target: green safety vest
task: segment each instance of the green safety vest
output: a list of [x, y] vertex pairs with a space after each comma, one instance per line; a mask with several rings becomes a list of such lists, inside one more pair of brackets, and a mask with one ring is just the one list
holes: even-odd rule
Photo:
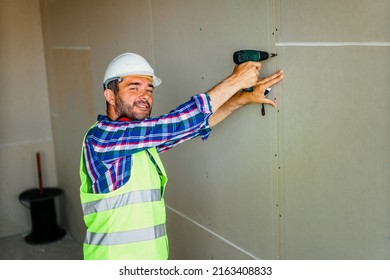
[[83, 150], [80, 165], [80, 175], [82, 183], [80, 190], [80, 194], [85, 223], [87, 227], [87, 232], [83, 247], [84, 259], [97, 260], [107, 259], [116, 260], [123, 259], [150, 260], [164, 260], [168, 258], [168, 240], [166, 232], [166, 218], [165, 205], [163, 197], [167, 179], [163, 166], [155, 147], [133, 154], [133, 159], [130, 178], [127, 183], [113, 192], [101, 194], [88, 193], [89, 188]]

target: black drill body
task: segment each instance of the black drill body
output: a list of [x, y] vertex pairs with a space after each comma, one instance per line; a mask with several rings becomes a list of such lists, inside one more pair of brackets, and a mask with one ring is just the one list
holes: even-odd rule
[[[234, 63], [238, 65], [245, 62], [252, 61], [258, 62], [261, 61], [266, 60], [270, 57], [274, 57], [274, 56], [278, 55], [274, 53], [269, 53], [264, 51], [252, 50], [240, 50], [233, 53], [233, 59]], [[247, 92], [251, 92], [253, 91], [253, 87], [249, 87], [251, 88], [243, 89], [243, 91]]]
[[266, 60], [270, 57], [273, 57], [277, 55], [273, 53], [270, 54], [267, 52], [255, 50], [239, 50], [241, 51], [236, 51], [233, 55], [233, 59], [234, 63], [238, 65], [245, 62], [250, 61], [254, 61], [258, 62], [261, 61]]

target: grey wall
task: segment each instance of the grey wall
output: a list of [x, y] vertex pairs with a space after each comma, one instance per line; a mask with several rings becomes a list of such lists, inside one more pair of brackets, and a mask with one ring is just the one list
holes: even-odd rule
[[42, 173], [42, 182], [44, 187], [57, 187], [57, 180], [55, 164], [49, 105], [41, 20], [38, 1], [22, 0], [14, 1], [0, 0], [0, 120], [0, 237], [28, 232], [31, 228], [30, 221], [30, 212], [18, 200], [18, 196], [23, 192], [29, 189], [38, 189], [38, 175], [35, 154], [40, 153]]
[[[278, 253], [278, 233], [277, 222], [278, 210], [275, 204], [276, 171], [275, 146], [272, 139], [276, 139], [275, 120], [275, 111], [268, 108], [266, 117], [260, 115], [261, 106], [252, 106], [240, 111], [216, 128], [206, 143], [198, 139], [185, 143], [162, 156], [169, 175], [168, 205], [172, 208], [169, 212], [169, 233], [171, 237], [172, 258], [220, 259], [275, 258]], [[154, 50], [158, 69], [165, 85], [161, 90], [161, 104], [166, 111], [175, 103], [186, 100], [190, 95], [207, 90], [230, 73], [233, 67], [232, 56], [234, 51], [244, 48], [273, 51], [273, 38], [272, 1], [181, 1], [158, 1], [153, 5], [154, 35]], [[263, 75], [275, 70], [275, 63], [271, 61], [264, 63]], [[197, 223], [205, 227], [201, 229]], [[279, 90], [275, 87], [274, 94]]]
[[390, 1], [385, 0], [367, 1], [302, 1], [276, 1], [277, 20], [280, 30], [276, 43], [279, 55], [278, 62], [286, 71], [286, 78], [281, 85], [282, 108], [278, 124], [280, 128], [279, 145], [281, 158], [280, 193], [283, 207], [281, 228], [282, 256], [289, 259], [390, 259], [390, 203], [390, 81], [389, 77], [390, 63]]
[[251, 48], [277, 52], [279, 57], [263, 63], [262, 77], [282, 67], [285, 71], [285, 78], [269, 95], [279, 103], [277, 109], [267, 107], [265, 116], [260, 115], [260, 106], [253, 105], [240, 110], [214, 129], [207, 142], [203, 143], [198, 139], [185, 143], [162, 155], [169, 177], [167, 194], [171, 259], [390, 259], [389, 187], [390, 148], [389, 41], [389, 0], [352, 1], [226, 0], [202, 1], [157, 0], [141, 1], [40, 0], [50, 109], [58, 183], [66, 191], [63, 219], [73, 237], [82, 243], [84, 230], [78, 193], [79, 184], [78, 167], [82, 137], [98, 113], [104, 113], [105, 107], [101, 87], [101, 81], [107, 63], [118, 54], [127, 51], [139, 53], [148, 59], [164, 82], [156, 89], [154, 115], [166, 112], [188, 99], [191, 95], [208, 90], [233, 70], [232, 54], [235, 50]]

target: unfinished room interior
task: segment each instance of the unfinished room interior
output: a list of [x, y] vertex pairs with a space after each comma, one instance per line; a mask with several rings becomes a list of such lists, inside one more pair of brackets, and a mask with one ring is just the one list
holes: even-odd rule
[[[154, 91], [152, 118], [167, 113], [197, 94], [205, 93], [232, 73], [234, 68], [233, 53], [239, 50], [258, 50], [278, 54], [261, 62], [260, 80], [283, 68], [284, 79], [272, 87], [267, 97], [277, 103], [276, 107], [253, 104], [239, 109], [212, 130], [206, 142], [198, 138], [183, 143], [160, 155], [169, 179], [165, 190], [166, 230], [169, 237], [169, 260], [390, 260], [390, 0], [88, 0], [0, 0], [0, 109], [1, 119], [0, 150], [0, 254], [1, 260], [36, 259], [82, 260], [86, 230], [80, 198], [80, 156], [84, 136], [100, 115], [106, 115], [106, 102], [102, 87], [104, 72], [112, 59], [125, 52], [138, 53], [149, 62], [162, 82]], [[46, 219], [51, 219], [52, 228], [38, 229]], [[43, 210], [33, 213], [42, 200], [47, 202]], [[46, 200], [42, 199], [42, 193], [53, 191]], [[39, 239], [47, 233], [48, 241]]]

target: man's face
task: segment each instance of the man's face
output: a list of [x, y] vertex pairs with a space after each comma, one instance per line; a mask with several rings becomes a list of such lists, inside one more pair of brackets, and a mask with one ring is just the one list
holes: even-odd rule
[[133, 120], [142, 120], [150, 116], [152, 108], [153, 100], [153, 93], [154, 87], [150, 78], [149, 77], [135, 76], [126, 76], [119, 84], [119, 94], [115, 98], [115, 111], [118, 117], [127, 117]]

